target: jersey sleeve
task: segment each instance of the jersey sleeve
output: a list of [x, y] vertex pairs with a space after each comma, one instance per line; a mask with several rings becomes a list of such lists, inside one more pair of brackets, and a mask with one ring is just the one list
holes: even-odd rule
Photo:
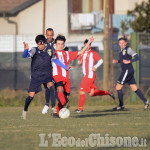
[[37, 50], [33, 47], [30, 51], [29, 49], [30, 56], [33, 57], [36, 51]]
[[69, 62], [73, 60], [78, 58], [78, 51], [74, 51], [76, 52], [69, 52]]
[[132, 56], [132, 57], [136, 55], [136, 53], [134, 52], [135, 51], [130, 48], [127, 49], [127, 54]]
[[94, 51], [93, 55], [95, 60], [97, 61], [101, 60], [101, 58], [96, 51], [95, 53]]

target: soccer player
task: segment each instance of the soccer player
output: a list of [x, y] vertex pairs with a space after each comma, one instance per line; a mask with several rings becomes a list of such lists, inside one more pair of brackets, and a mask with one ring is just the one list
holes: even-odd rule
[[[114, 94], [109, 91], [107, 91], [97, 90], [97, 88], [94, 83], [96, 78], [96, 76], [95, 72], [97, 69], [103, 62], [102, 58], [98, 55], [98, 53], [92, 50], [91, 49], [91, 45], [90, 43], [87, 47], [88, 40], [86, 39], [84, 42], [84, 46], [87, 46], [86, 50], [82, 56], [81, 55], [78, 64], [81, 65], [82, 63], [82, 69], [84, 76], [81, 83], [80, 90], [79, 102], [78, 109], [75, 110], [75, 112], [79, 112], [77, 113], [83, 112], [83, 108], [85, 101], [85, 94], [86, 92], [90, 95], [88, 96], [97, 96], [108, 95], [115, 99]], [[95, 65], [96, 60], [97, 62]]]
[[[45, 88], [45, 95], [46, 103], [42, 111], [42, 114], [46, 114], [48, 112], [49, 108], [49, 101], [51, 98], [51, 108], [52, 106], [51, 111], [53, 113], [57, 113], [56, 108], [55, 110], [56, 97], [55, 99], [56, 94], [55, 91], [54, 86], [51, 86], [49, 90], [47, 87], [47, 84], [45, 83], [43, 84]], [[52, 28], [48, 28], [46, 31], [46, 36], [47, 40], [46, 38], [46, 43], [45, 45], [54, 52], [55, 48], [54, 47], [55, 41], [53, 37], [54, 37], [54, 32]]]
[[150, 102], [146, 99], [138, 87], [137, 88], [136, 82], [134, 78], [134, 70], [132, 64], [134, 62], [139, 60], [139, 58], [138, 54], [135, 53], [131, 48], [127, 46], [127, 39], [124, 37], [123, 37], [118, 40], [121, 51], [119, 53], [119, 60], [113, 60], [113, 64], [118, 63], [120, 63], [122, 70], [122, 71], [118, 79], [117, 83], [116, 88], [118, 95], [119, 101], [119, 105], [112, 109], [115, 110], [123, 110], [125, 109], [123, 101], [123, 95], [122, 88], [127, 82], [130, 87], [138, 96], [144, 103], [145, 104], [144, 109], [145, 110], [147, 110], [149, 106]]
[[[49, 108], [49, 101], [51, 98], [51, 108], [52, 106], [51, 111], [51, 113], [57, 113], [57, 111], [55, 107], [56, 99], [59, 101], [58, 94], [57, 95], [57, 90], [55, 90], [54, 86], [51, 86], [49, 91], [48, 87], [47, 89], [47, 84], [45, 83], [43, 84], [45, 88], [45, 93], [46, 103], [42, 111], [42, 114], [46, 114], [48, 112]], [[47, 37], [46, 42], [46, 44], [45, 44], [48, 48], [52, 50], [54, 54], [55, 46], [54, 31], [52, 28], [48, 28], [46, 31], [46, 39]], [[63, 69], [67, 70], [67, 66]], [[67, 47], [63, 48], [66, 49], [67, 49]]]
[[60, 63], [59, 64], [60, 60], [56, 61], [58, 59], [52, 59], [53, 54], [49, 47], [45, 47], [45, 42], [46, 40], [44, 35], [37, 35], [35, 39], [37, 45], [38, 46], [33, 48], [29, 51], [28, 52], [29, 47], [27, 43], [24, 42], [24, 51], [22, 55], [23, 58], [31, 57], [32, 58], [31, 65], [31, 79], [29, 88], [28, 93], [29, 91], [29, 95], [26, 99], [22, 116], [23, 119], [26, 119], [26, 114], [28, 110], [29, 105], [34, 97], [37, 92], [41, 91], [41, 84], [47, 84], [47, 87], [50, 93], [50, 88], [53, 86], [54, 82], [52, 75], [52, 65], [51, 60], [55, 62], [56, 63], [57, 61], [57, 65], [64, 66], [65, 66], [64, 64]]
[[[69, 71], [67, 71], [64, 69], [58, 66], [57, 64], [53, 63], [52, 62], [53, 66], [53, 77], [55, 81], [58, 94], [58, 96], [60, 100], [57, 107], [56, 108], [58, 113], [61, 108], [66, 106], [66, 104], [69, 98], [70, 92], [70, 86]], [[81, 51], [77, 51], [73, 52], [63, 50], [66, 39], [64, 36], [60, 35], [58, 35], [55, 40], [56, 49], [55, 52], [56, 57], [62, 62], [66, 65], [68, 66], [69, 62], [73, 60], [78, 58], [79, 55], [83, 54], [86, 49], [90, 43], [94, 41], [94, 39], [95, 38], [91, 37], [86, 45]]]

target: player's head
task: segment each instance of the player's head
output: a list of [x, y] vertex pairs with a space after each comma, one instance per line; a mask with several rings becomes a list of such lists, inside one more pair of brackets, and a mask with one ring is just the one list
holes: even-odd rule
[[[85, 39], [84, 43], [84, 47], [88, 42], [88, 39]], [[90, 44], [87, 48], [86, 50], [89, 50], [91, 47], [91, 42]]]
[[121, 49], [123, 49], [127, 44], [127, 38], [123, 37], [122, 37], [118, 39], [118, 42]]
[[37, 35], [35, 39], [35, 41], [38, 46], [40, 50], [44, 50], [45, 46], [45, 43], [46, 39], [44, 35]]
[[48, 28], [47, 30], [46, 28], [46, 36], [49, 42], [51, 42], [53, 39], [54, 34], [54, 30], [52, 28]]
[[64, 44], [66, 40], [65, 36], [62, 35], [58, 35], [55, 40], [56, 51], [57, 50], [63, 50], [64, 46]]

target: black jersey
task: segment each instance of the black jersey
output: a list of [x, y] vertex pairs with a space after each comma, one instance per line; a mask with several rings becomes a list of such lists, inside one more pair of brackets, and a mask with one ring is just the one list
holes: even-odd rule
[[37, 78], [41, 76], [46, 74], [50, 74], [51, 76], [52, 72], [52, 67], [51, 60], [53, 53], [53, 51], [47, 47], [43, 50], [41, 50], [37, 47], [35, 47], [30, 50], [32, 60], [31, 63], [31, 77], [35, 77]]

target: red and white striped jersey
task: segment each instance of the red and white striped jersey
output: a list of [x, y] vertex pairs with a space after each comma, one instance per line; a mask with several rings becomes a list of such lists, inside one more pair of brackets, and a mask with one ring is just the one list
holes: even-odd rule
[[92, 71], [92, 67], [95, 65], [95, 61], [97, 61], [101, 60], [101, 58], [98, 54], [98, 53], [92, 50], [88, 50], [90, 51], [85, 51], [85, 53], [84, 54], [80, 56], [79, 60], [82, 64], [82, 69], [84, 76], [87, 76], [89, 78], [94, 78], [95, 77], [95, 73], [96, 72]]
[[[73, 60], [78, 58], [78, 53], [77, 51], [73, 52], [61, 50], [63, 51], [61, 51], [56, 50], [54, 51], [56, 56], [61, 62], [67, 66], [68, 66], [69, 62]], [[59, 76], [60, 79], [62, 77], [69, 78], [69, 71], [68, 71], [54, 63], [55, 62], [52, 62], [53, 70], [53, 77], [58, 76]]]

